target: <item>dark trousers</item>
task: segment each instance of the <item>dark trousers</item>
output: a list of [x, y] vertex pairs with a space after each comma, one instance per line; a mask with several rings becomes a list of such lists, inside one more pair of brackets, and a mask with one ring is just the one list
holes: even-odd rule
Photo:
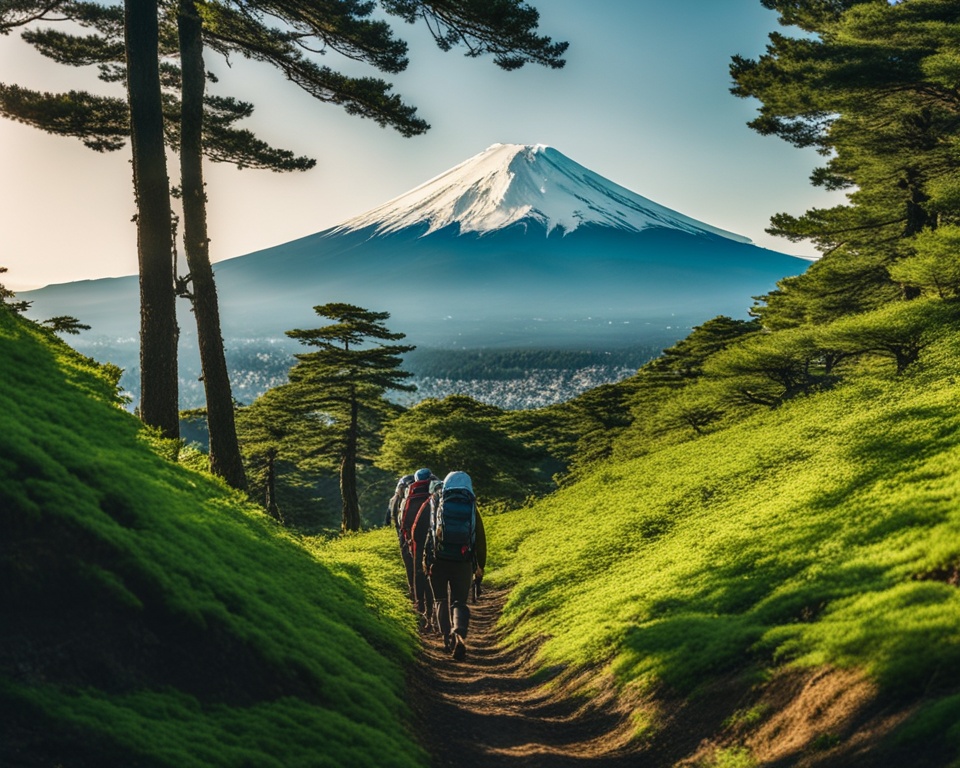
[[441, 633], [445, 636], [455, 632], [465, 639], [467, 634], [470, 615], [468, 600], [473, 574], [473, 566], [471, 561], [457, 561], [437, 559], [433, 562], [430, 580], [438, 625]]
[[414, 598], [418, 612], [429, 621], [433, 614], [434, 606], [433, 594], [430, 588], [427, 577], [423, 570], [422, 558], [425, 542], [414, 540], [413, 566], [414, 570]]
[[414, 595], [414, 566], [413, 557], [401, 530], [398, 530], [398, 536], [401, 555], [405, 567], [408, 585], [408, 591], [412, 598]]

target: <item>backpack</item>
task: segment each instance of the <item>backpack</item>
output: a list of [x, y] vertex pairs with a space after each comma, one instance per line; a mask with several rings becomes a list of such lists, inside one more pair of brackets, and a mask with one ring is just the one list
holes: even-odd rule
[[401, 510], [399, 526], [408, 538], [410, 537], [416, 516], [421, 507], [430, 497], [430, 479], [416, 481], [407, 486], [404, 498], [401, 504]]
[[401, 515], [403, 508], [404, 497], [407, 489], [414, 479], [414, 475], [405, 475], [399, 479], [394, 495], [389, 501], [386, 522], [392, 522], [395, 528], [399, 531], [401, 526]]
[[435, 557], [441, 559], [463, 561], [472, 558], [476, 535], [476, 501], [469, 478], [465, 473], [457, 472], [446, 477], [431, 517]]

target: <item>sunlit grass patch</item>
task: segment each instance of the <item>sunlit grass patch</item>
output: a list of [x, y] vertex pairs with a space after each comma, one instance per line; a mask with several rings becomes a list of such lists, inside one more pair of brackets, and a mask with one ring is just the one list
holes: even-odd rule
[[762, 722], [769, 712], [769, 707], [759, 704], [743, 709], [738, 709], [724, 721], [723, 726], [729, 728], [742, 728], [754, 726]]
[[750, 751], [744, 747], [735, 746], [717, 749], [707, 757], [695, 763], [696, 768], [757, 768], [759, 764]]
[[886, 692], [916, 695], [933, 681], [939, 691], [960, 685], [960, 591], [947, 580], [960, 563], [960, 402], [953, 376], [955, 336], [931, 348], [931, 363], [898, 378], [870, 375], [823, 394], [793, 401], [697, 439], [605, 467], [523, 511], [495, 517], [489, 525], [493, 552], [505, 548], [499, 578], [516, 584], [504, 616], [513, 642], [537, 636], [543, 663], [578, 666], [610, 662], [620, 684], [664, 685], [690, 692], [703, 680], [726, 671], [784, 663], [863, 668]]
[[657, 711], [651, 708], [638, 708], [631, 713], [630, 718], [632, 729], [631, 740], [642, 743], [650, 741], [662, 728], [662, 719]]

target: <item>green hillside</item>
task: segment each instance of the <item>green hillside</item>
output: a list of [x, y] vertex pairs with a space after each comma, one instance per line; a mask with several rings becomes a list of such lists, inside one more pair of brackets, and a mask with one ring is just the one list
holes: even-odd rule
[[[855, 764], [847, 752], [880, 709], [898, 716], [875, 734], [865, 765], [948, 765], [960, 755], [960, 461], [960, 397], [955, 376], [960, 340], [955, 328], [944, 329], [915, 366], [898, 378], [889, 370], [864, 371], [831, 391], [790, 401], [715, 432], [632, 459], [602, 461], [583, 480], [519, 512], [497, 516], [488, 523], [499, 578], [515, 585], [505, 615], [515, 642], [541, 640], [539, 663], [573, 672], [596, 670], [583, 686], [585, 695], [609, 679], [636, 703], [637, 738], [653, 742], [671, 718], [665, 704], [725, 692], [711, 736], [719, 751], [701, 765], [795, 764], [819, 749], [826, 755], [848, 755], [833, 765]], [[786, 706], [781, 695], [787, 682], [826, 676], [865, 688], [864, 700], [782, 754], [763, 742], [763, 730]], [[899, 753], [911, 755], [905, 762], [886, 762], [875, 755]], [[793, 726], [782, 721], [781, 741]]]
[[59, 765], [216, 766], [423, 765], [426, 758], [411, 736], [403, 703], [405, 674], [415, 648], [413, 621], [401, 601], [394, 538], [377, 534], [309, 544], [286, 533], [267, 516], [215, 481], [165, 460], [139, 433], [140, 423], [114, 403], [114, 387], [107, 374], [46, 332], [0, 308], [0, 556], [0, 708], [3, 712], [0, 764], [7, 766]]

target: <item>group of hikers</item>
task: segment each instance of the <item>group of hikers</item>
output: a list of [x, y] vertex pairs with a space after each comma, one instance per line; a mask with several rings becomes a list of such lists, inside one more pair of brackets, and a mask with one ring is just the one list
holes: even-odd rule
[[462, 471], [451, 471], [442, 481], [428, 468], [420, 468], [413, 474], [400, 477], [387, 509], [385, 525], [395, 525], [407, 577], [409, 593], [416, 607], [419, 630], [425, 634], [437, 633], [442, 636], [444, 647], [458, 661], [466, 657], [466, 640], [470, 616], [469, 597], [478, 595], [486, 561], [486, 538], [469, 474]]

